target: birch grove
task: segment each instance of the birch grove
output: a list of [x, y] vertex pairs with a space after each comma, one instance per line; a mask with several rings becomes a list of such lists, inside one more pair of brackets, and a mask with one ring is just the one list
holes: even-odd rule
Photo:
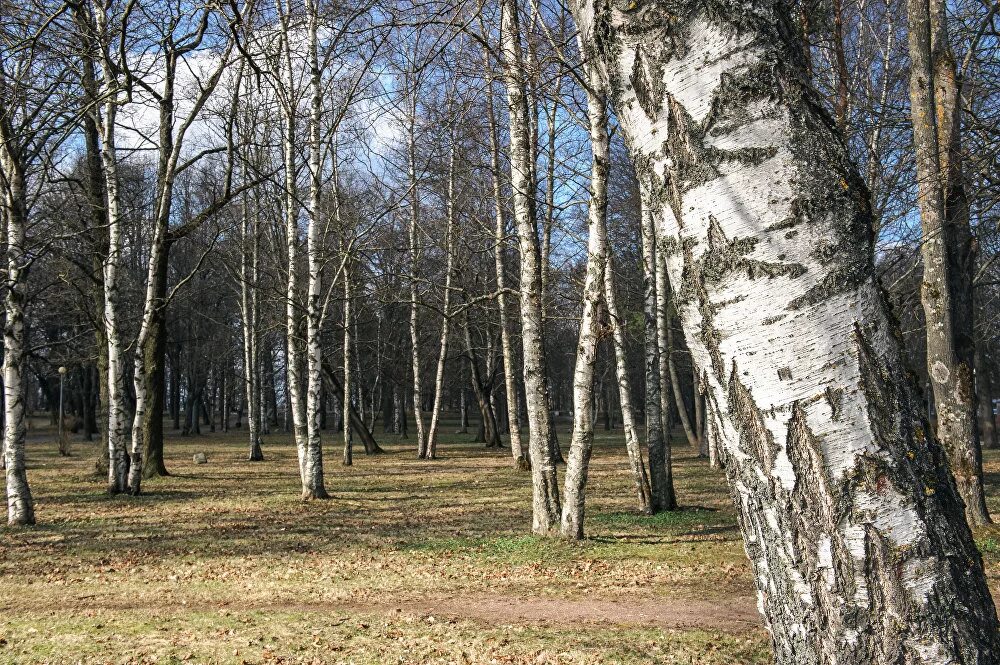
[[[176, 484], [231, 469], [302, 500], [300, 518], [366, 526], [371, 504], [358, 478], [376, 479], [399, 502], [424, 499], [394, 482], [412, 464], [451, 539], [479, 538], [451, 524], [472, 508], [456, 498], [470, 483], [503, 532], [528, 531], [530, 539], [480, 546], [591, 554], [548, 537], [622, 545], [633, 526], [665, 557], [679, 541], [742, 542], [776, 663], [993, 663], [1000, 652], [1000, 629], [989, 585], [998, 442], [994, 387], [1000, 382], [1000, 225], [1000, 72], [996, 6], [938, 0], [707, 3], [509, 0], [468, 4], [317, 0], [0, 2], [0, 215], [4, 484], [11, 528], [46, 522], [55, 472], [83, 456], [98, 478], [73, 483], [137, 522], [157, 497], [184, 502]], [[705, 498], [724, 485], [732, 504]], [[418, 533], [406, 503], [393, 508]], [[55, 441], [68, 460], [45, 457]]]

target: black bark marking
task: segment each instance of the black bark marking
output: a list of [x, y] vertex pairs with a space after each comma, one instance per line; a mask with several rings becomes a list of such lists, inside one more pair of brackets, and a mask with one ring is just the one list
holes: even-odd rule
[[798, 263], [769, 262], [748, 258], [746, 255], [752, 252], [760, 240], [753, 237], [728, 239], [715, 217], [710, 215], [708, 233], [709, 250], [702, 260], [704, 264], [702, 273], [709, 284], [719, 284], [727, 275], [737, 271], [745, 271], [749, 279], [770, 278], [781, 276], [796, 278], [806, 273], [806, 268]]
[[772, 434], [765, 425], [763, 414], [754, 400], [749, 390], [739, 379], [737, 363], [734, 359], [728, 382], [729, 413], [739, 433], [739, 445], [743, 451], [757, 461], [761, 469], [769, 475], [773, 469], [778, 447]]
[[643, 47], [637, 47], [630, 80], [639, 105], [650, 120], [656, 121], [663, 103], [664, 96], [663, 67], [659, 59], [644, 60], [642, 56]]
[[825, 397], [830, 407], [833, 421], [839, 420], [842, 409], [842, 401], [844, 392], [843, 388], [833, 388], [828, 386], [825, 391]]

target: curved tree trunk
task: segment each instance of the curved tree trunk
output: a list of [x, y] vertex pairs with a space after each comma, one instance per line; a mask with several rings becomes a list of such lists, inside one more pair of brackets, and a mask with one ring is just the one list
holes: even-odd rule
[[940, 446], [928, 432], [917, 393], [906, 377], [901, 345], [874, 272], [869, 198], [831, 121], [805, 80], [802, 54], [785, 5], [768, 0], [680, 5], [660, 0], [641, 0], [626, 9], [605, 0], [588, 0], [573, 9], [586, 44], [585, 54], [604, 68], [647, 201], [656, 214], [685, 337], [699, 367], [705, 368], [707, 394], [720, 425], [725, 466], [778, 664], [997, 663], [1000, 659], [997, 616], [976, 548]]

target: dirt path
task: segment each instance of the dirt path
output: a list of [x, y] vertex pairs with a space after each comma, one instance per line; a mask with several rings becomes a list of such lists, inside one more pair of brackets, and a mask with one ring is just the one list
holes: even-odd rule
[[[608, 626], [634, 625], [674, 629], [700, 629], [739, 633], [761, 627], [762, 623], [754, 597], [736, 596], [713, 600], [673, 598], [640, 598], [632, 600], [609, 598], [549, 598], [483, 594], [361, 601], [287, 603], [283, 602], [252, 602], [188, 603], [162, 599], [154, 604], [141, 601], [130, 603], [101, 594], [67, 599], [67, 606], [79, 611], [133, 611], [182, 615], [192, 612], [233, 612], [254, 611], [359, 615], [359, 618], [380, 615], [391, 617], [406, 616], [429, 622], [469, 620], [496, 625], [578, 626], [585, 624]], [[0, 603], [0, 614], [10, 611], [42, 611], [41, 606], [15, 601], [11, 603]]]
[[560, 625], [596, 624], [611, 625], [640, 625], [674, 629], [707, 629], [731, 632], [743, 632], [763, 625], [753, 597], [734, 597], [713, 601], [667, 598], [634, 600], [525, 598], [498, 596], [468, 596], [404, 603], [395, 607], [401, 612], [439, 619], [469, 619], [485, 621], [494, 624], [527, 624]]

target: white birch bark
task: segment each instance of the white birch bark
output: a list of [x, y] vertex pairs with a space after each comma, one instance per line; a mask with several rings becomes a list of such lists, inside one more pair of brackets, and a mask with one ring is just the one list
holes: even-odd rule
[[309, 161], [308, 165], [310, 181], [307, 215], [307, 245], [308, 279], [306, 310], [307, 333], [306, 340], [306, 444], [302, 481], [302, 499], [325, 499], [329, 497], [324, 485], [322, 443], [320, 420], [322, 385], [322, 275], [323, 263], [321, 253], [321, 157], [322, 85], [318, 51], [319, 29], [318, 0], [309, 0], [307, 4], [308, 20], [308, 62], [310, 97], [308, 128]]
[[105, 189], [108, 230], [108, 254], [103, 263], [102, 272], [104, 299], [104, 321], [108, 358], [107, 389], [108, 409], [107, 434], [109, 459], [108, 470], [108, 491], [114, 495], [127, 490], [126, 463], [127, 411], [125, 401], [125, 364], [118, 320], [119, 300], [118, 274], [122, 253], [121, 215], [116, 133], [119, 87], [116, 75], [117, 68], [110, 55], [111, 45], [104, 41], [108, 32], [107, 8], [100, 2], [93, 4], [96, 29], [100, 51], [99, 61], [102, 72], [100, 96], [104, 101], [101, 113], [97, 114], [101, 143], [101, 160]]
[[302, 390], [303, 346], [301, 319], [299, 304], [298, 248], [298, 207], [296, 173], [296, 136], [297, 96], [295, 86], [289, 18], [286, 13], [281, 20], [282, 40], [282, 113], [283, 117], [282, 154], [284, 177], [284, 219], [287, 266], [285, 304], [286, 344], [286, 425], [290, 416], [298, 458], [301, 484], [305, 489], [307, 482], [307, 456], [308, 444], [305, 397]]
[[148, 404], [148, 393], [146, 379], [146, 354], [147, 342], [152, 329], [155, 311], [160, 305], [157, 300], [154, 271], [161, 259], [160, 254], [166, 251], [167, 218], [157, 214], [150, 247], [149, 262], [140, 328], [134, 347], [133, 384], [135, 399], [135, 406], [131, 428], [127, 490], [133, 496], [141, 493], [142, 467], [142, 456], [144, 444], [144, 435], [143, 424]]
[[250, 448], [248, 457], [249, 461], [263, 461], [260, 432], [261, 420], [260, 414], [262, 388], [260, 378], [258, 278], [259, 272], [259, 248], [258, 219], [255, 210], [252, 214], [245, 196], [241, 222], [241, 262], [240, 285], [243, 344], [244, 386], [247, 422]]
[[672, 468], [670, 464], [672, 424], [671, 411], [673, 384], [670, 378], [670, 362], [673, 349], [669, 329], [671, 321], [670, 312], [670, 291], [665, 259], [665, 252], [658, 241], [656, 255], [656, 289], [657, 293], [656, 310], [656, 320], [658, 339], [660, 391], [661, 413], [665, 444], [667, 448], [668, 462], [668, 473], [672, 473]]
[[408, 176], [410, 191], [410, 208], [409, 241], [410, 259], [409, 282], [410, 310], [409, 327], [411, 348], [412, 396], [414, 422], [416, 431], [418, 458], [425, 458], [427, 453], [425, 432], [422, 414], [422, 373], [420, 353], [418, 267], [420, 259], [419, 230], [420, 205], [417, 176], [416, 129], [417, 85], [415, 80], [408, 111], [407, 144]]
[[604, 274], [605, 301], [612, 328], [612, 341], [615, 353], [616, 371], [624, 437], [632, 475], [636, 488], [639, 511], [650, 515], [652, 511], [651, 489], [641, 447], [634, 411], [632, 389], [629, 381], [624, 323], [619, 311], [614, 279], [614, 262], [613, 255], [609, 255]]
[[607, 195], [610, 143], [608, 132], [607, 101], [605, 92], [598, 75], [588, 75], [587, 97], [590, 143], [592, 153], [588, 221], [587, 263], [582, 299], [582, 309], [573, 382], [573, 428], [564, 481], [564, 493], [562, 505], [561, 536], [571, 539], [583, 539], [586, 487], [594, 436], [593, 428], [595, 419], [594, 388], [600, 313], [608, 255], [606, 231]]
[[14, 137], [8, 135], [5, 127], [0, 138], [0, 163], [4, 184], [4, 237], [6, 248], [6, 287], [4, 297], [5, 320], [3, 329], [4, 339], [3, 380], [4, 399], [3, 446], [5, 469], [8, 526], [35, 524], [34, 502], [27, 479], [25, 455], [25, 441], [26, 437], [24, 368], [26, 359], [24, 318], [27, 293], [27, 271], [29, 260], [25, 250], [26, 229], [27, 223], [26, 184], [23, 170], [15, 155]]
[[504, 372], [504, 380], [511, 452], [515, 467], [521, 470], [529, 470], [528, 455], [522, 440], [515, 372], [516, 371], [513, 347], [511, 338], [507, 299], [504, 254], [506, 244], [506, 219], [504, 214], [502, 182], [500, 178], [501, 168], [501, 151], [498, 125], [493, 102], [493, 86], [491, 80], [486, 87], [487, 105], [490, 139], [490, 154], [495, 222], [494, 241], [494, 256], [497, 290], [497, 305], [499, 312], [501, 335], [501, 349]]
[[669, 469], [669, 460], [663, 425], [661, 390], [661, 370], [658, 318], [659, 300], [657, 273], [658, 253], [655, 227], [654, 214], [644, 203], [641, 212], [641, 236], [644, 292], [644, 360], [646, 443], [648, 455], [651, 492], [651, 512], [656, 513], [667, 510], [673, 510], [677, 507], [676, 498]]
[[542, 269], [534, 201], [535, 192], [528, 109], [523, 72], [519, 24], [515, 0], [501, 0], [501, 45], [504, 58], [504, 81], [507, 93], [510, 130], [510, 158], [515, 220], [517, 227], [521, 257], [520, 296], [525, 392], [529, 430], [529, 452], [532, 474], [533, 498], [532, 531], [543, 536], [556, 528], [560, 520], [560, 507], [555, 461], [550, 443], [551, 429], [544, 349]]
[[655, 206], [680, 318], [697, 366], [705, 367], [711, 408], [721, 422], [724, 462], [778, 664], [993, 663], [1000, 653], [996, 612], [944, 453], [926, 429], [916, 392], [907, 377], [890, 314], [874, 276], [870, 204], [832, 123], [805, 81], [800, 45], [794, 39], [786, 5], [765, 0], [733, 4], [676, 5], [664, 0], [645, 0], [626, 6], [590, 0], [573, 9], [587, 45], [585, 56], [601, 64], [614, 94], [616, 110], [648, 201]]

